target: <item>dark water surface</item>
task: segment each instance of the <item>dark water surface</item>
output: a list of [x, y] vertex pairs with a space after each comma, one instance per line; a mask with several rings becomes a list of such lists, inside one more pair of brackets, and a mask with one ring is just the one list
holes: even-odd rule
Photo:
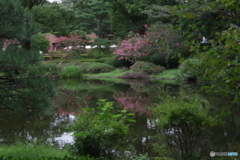
[[[156, 103], [161, 101], [160, 93], [165, 93], [170, 95], [187, 94], [191, 95], [197, 92], [197, 86], [193, 84], [177, 85], [179, 84], [167, 84], [157, 81], [131, 81], [119, 82], [113, 79], [112, 81], [90, 80], [63, 80], [56, 82], [56, 96], [51, 99], [54, 108], [53, 108], [41, 113], [32, 113], [31, 109], [28, 113], [15, 113], [5, 110], [0, 110], [0, 142], [3, 144], [10, 144], [15, 142], [18, 140], [32, 140], [49, 141], [57, 144], [70, 143], [74, 142], [72, 136], [70, 136], [72, 132], [68, 131], [65, 126], [73, 121], [76, 115], [82, 112], [82, 108], [89, 107], [96, 107], [96, 102], [100, 99], [107, 99], [113, 102], [116, 109], [120, 109], [124, 108], [136, 114], [136, 123], [130, 127], [131, 132], [128, 143], [130, 143], [136, 149], [136, 153], [149, 153], [149, 155], [153, 155], [151, 146], [148, 143], [150, 137], [158, 132], [155, 127], [155, 123], [150, 118], [152, 113], [148, 110], [148, 106], [152, 106]], [[233, 105], [230, 103], [231, 99], [223, 96], [209, 94], [201, 95], [208, 100], [211, 104], [214, 112], [219, 112], [223, 109], [228, 109], [232, 114], [225, 118], [220, 126], [211, 128], [211, 135], [209, 145], [212, 151], [234, 151], [240, 153], [240, 105]]]

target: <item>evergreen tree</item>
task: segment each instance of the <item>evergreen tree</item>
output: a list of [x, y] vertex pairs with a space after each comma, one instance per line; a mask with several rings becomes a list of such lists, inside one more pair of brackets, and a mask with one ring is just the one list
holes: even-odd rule
[[109, 34], [111, 33], [110, 21], [109, 16], [110, 9], [109, 8], [109, 4], [110, 3], [96, 0], [81, 0], [79, 1], [73, 1], [73, 5], [72, 8], [74, 12], [76, 18], [76, 22], [75, 29], [84, 31], [88, 33], [95, 33], [101, 38], [105, 37]]
[[[0, 109], [23, 110], [43, 110], [51, 105], [47, 100], [49, 96], [53, 94], [52, 89], [53, 86], [48, 76], [45, 76], [43, 68], [40, 64], [41, 57], [38, 51], [32, 50], [29, 47], [27, 51], [23, 46], [22, 48], [12, 44], [15, 44], [19, 42], [24, 45], [27, 42], [31, 43], [31, 39], [30, 35], [34, 34], [34, 28], [28, 27], [32, 25], [32, 17], [30, 13], [23, 7], [19, 1], [13, 0], [0, 0], [0, 22], [0, 43], [2, 48], [5, 47], [5, 50], [0, 49]], [[5, 44], [9, 41], [8, 45]]]

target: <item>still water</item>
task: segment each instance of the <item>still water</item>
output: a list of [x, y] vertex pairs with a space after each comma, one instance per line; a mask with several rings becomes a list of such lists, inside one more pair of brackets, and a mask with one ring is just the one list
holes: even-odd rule
[[[195, 84], [168, 84], [163, 81], [159, 81], [155, 80], [151, 81], [119, 81], [118, 79], [104, 80], [98, 80], [60, 80], [56, 82], [56, 95], [50, 99], [54, 107], [44, 112], [38, 113], [33, 113], [30, 109], [28, 113], [13, 113], [7, 110], [0, 110], [0, 143], [5, 144], [10, 144], [15, 142], [18, 140], [29, 140], [48, 141], [61, 147], [62, 147], [67, 143], [73, 143], [72, 131], [69, 131], [66, 126], [74, 121], [75, 117], [82, 112], [82, 108], [88, 107], [92, 108], [97, 106], [96, 103], [99, 99], [105, 99], [114, 102], [114, 107], [118, 110], [124, 108], [131, 112], [135, 113], [136, 123], [131, 126], [131, 132], [128, 143], [131, 143], [137, 154], [142, 154], [147, 153], [150, 155], [154, 155], [151, 145], [148, 143], [152, 136], [156, 134], [158, 131], [153, 120], [151, 120], [151, 113], [148, 108], [161, 101], [160, 93], [164, 93], [172, 96], [182, 94], [189, 94], [190, 96], [198, 92], [198, 86]], [[210, 94], [201, 94], [201, 96], [208, 100], [211, 104], [213, 112], [221, 112], [221, 110], [226, 110], [231, 111], [231, 115], [226, 117], [220, 126], [211, 128], [211, 133], [209, 145], [209, 149], [216, 151], [234, 151], [240, 153], [240, 106], [231, 104], [231, 98]]]

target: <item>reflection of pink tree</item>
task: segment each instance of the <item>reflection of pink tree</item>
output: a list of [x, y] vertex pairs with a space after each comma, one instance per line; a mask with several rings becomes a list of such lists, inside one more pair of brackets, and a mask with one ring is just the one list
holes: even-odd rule
[[144, 107], [145, 105], [149, 103], [149, 99], [140, 95], [131, 95], [131, 93], [126, 93], [120, 92], [119, 94], [114, 97], [118, 103], [121, 103], [125, 109], [129, 110], [133, 112], [135, 112], [141, 115], [141, 114], [145, 114], [149, 116], [151, 116], [151, 112]]

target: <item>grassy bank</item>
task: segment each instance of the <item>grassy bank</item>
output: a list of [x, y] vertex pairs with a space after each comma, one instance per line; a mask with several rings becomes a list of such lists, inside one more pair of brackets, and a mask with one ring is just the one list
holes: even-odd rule
[[14, 159], [26, 158], [26, 157], [30, 159], [39, 159], [42, 157], [52, 157], [63, 158], [66, 156], [72, 156], [69, 151], [65, 150], [62, 150], [48, 145], [36, 144], [31, 144], [20, 142], [22, 143], [18, 143], [9, 146], [3, 145], [0, 146], [0, 158], [1, 156], [6, 157], [10, 157], [10, 156]]
[[176, 78], [179, 73], [179, 69], [167, 69], [169, 70], [164, 70], [163, 72], [153, 75], [149, 76], [152, 78], [161, 78], [172, 79], [176, 79]]
[[[124, 68], [114, 68], [114, 67], [103, 63], [91, 62], [84, 62], [74, 61], [66, 63], [60, 64], [62, 65], [57, 65], [56, 61], [43, 61], [42, 64], [47, 67], [49, 68], [49, 66], [54, 66], [58, 68], [58, 75], [64, 74], [63, 73], [64, 69], [66, 69], [66, 67], [73, 66], [79, 67], [82, 71], [82, 77], [87, 78], [117, 78], [122, 77], [126, 74], [129, 73], [144, 72], [144, 70], [142, 71], [140, 70], [135, 72], [134, 70], [123, 67]], [[152, 79], [172, 80], [176, 79], [176, 78], [179, 73], [179, 69], [168, 69], [170, 70], [165, 70], [161, 72], [156, 74], [151, 74], [150, 72], [149, 77]], [[51, 69], [51, 73], [53, 70], [54, 69]], [[71, 69], [70, 71], [66, 71], [68, 72], [72, 71], [73, 72]], [[72, 76], [67, 76], [70, 77]]]

